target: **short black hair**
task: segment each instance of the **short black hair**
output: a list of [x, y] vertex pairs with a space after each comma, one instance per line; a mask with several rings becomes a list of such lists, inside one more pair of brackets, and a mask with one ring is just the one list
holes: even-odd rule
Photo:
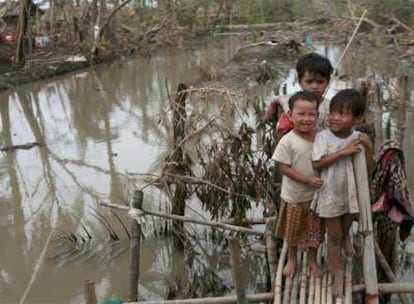
[[330, 61], [325, 57], [313, 52], [305, 55], [300, 58], [297, 63], [296, 68], [299, 80], [302, 79], [306, 72], [313, 74], [316, 76], [320, 75], [321, 76], [329, 81], [330, 77], [333, 72], [333, 68]]
[[354, 117], [363, 117], [366, 107], [366, 102], [360, 93], [355, 89], [343, 89], [336, 94], [332, 99], [330, 105], [330, 112], [333, 112], [335, 110], [341, 112], [346, 108], [350, 109], [351, 112]]
[[312, 93], [305, 91], [298, 91], [289, 98], [288, 102], [290, 111], [292, 111], [294, 107], [295, 102], [299, 100], [305, 100], [314, 103], [316, 103], [316, 108], [318, 109], [320, 102], [321, 98], [318, 96]]

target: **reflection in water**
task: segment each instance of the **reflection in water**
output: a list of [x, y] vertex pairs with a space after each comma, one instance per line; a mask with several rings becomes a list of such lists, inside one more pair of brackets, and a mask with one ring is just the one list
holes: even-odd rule
[[[125, 195], [122, 174], [128, 171], [133, 172], [151, 173], [155, 160], [168, 148], [169, 134], [158, 125], [158, 114], [166, 106], [167, 96], [166, 87], [175, 88], [180, 81], [190, 83], [199, 76], [197, 70], [203, 58], [229, 59], [236, 50], [234, 44], [226, 42], [226, 48], [219, 48], [213, 44], [199, 50], [183, 54], [158, 55], [148, 59], [141, 59], [102, 65], [68, 76], [20, 87], [13, 92], [1, 93], [1, 146], [10, 146], [32, 142], [43, 143], [41, 147], [4, 153], [0, 157], [0, 240], [4, 245], [0, 255], [0, 303], [14, 303], [19, 301], [30, 280], [39, 256], [52, 229], [55, 233], [47, 255], [26, 299], [26, 303], [78, 303], [82, 301], [82, 281], [89, 278], [96, 282], [98, 299], [121, 297], [127, 294], [128, 254], [124, 254], [128, 239], [112, 210], [97, 208], [97, 200], [122, 201]], [[165, 280], [170, 280], [164, 272], [171, 268], [171, 248], [167, 240], [147, 239], [142, 248], [141, 285], [140, 292], [143, 297], [163, 297]], [[108, 242], [108, 223], [120, 240], [116, 242]], [[78, 236], [77, 241], [68, 242], [68, 236]], [[83, 258], [72, 259], [74, 251]], [[124, 224], [129, 220], [121, 213]], [[61, 247], [64, 240], [67, 248]]]
[[[35, 141], [44, 143], [42, 147], [5, 153], [0, 156], [0, 240], [4, 246], [0, 253], [0, 302], [11, 303], [18, 302], [28, 284], [46, 240], [52, 228], [57, 231], [48, 251], [48, 258], [43, 264], [26, 299], [27, 303], [82, 303], [82, 280], [87, 279], [95, 280], [99, 299], [119, 298], [127, 294], [128, 256], [125, 252], [127, 237], [117, 219], [109, 209], [97, 209], [97, 201], [106, 199], [116, 203], [124, 199], [123, 173], [130, 172], [152, 173], [155, 161], [167, 150], [170, 139], [168, 132], [159, 126], [159, 114], [167, 104], [166, 82], [172, 92], [180, 82], [190, 83], [198, 77], [197, 66], [202, 64], [203, 58], [231, 58], [236, 49], [232, 43], [226, 43], [226, 48], [222, 49], [212, 46], [193, 52], [182, 54], [158, 55], [150, 58], [103, 65], [61, 78], [20, 87], [14, 92], [5, 92], [0, 95], [1, 133], [0, 143], [3, 147]], [[141, 259], [140, 295], [145, 298], [163, 297], [166, 283], [174, 280], [169, 270], [182, 259], [178, 257], [172, 262], [172, 248], [169, 240], [147, 239], [141, 247]], [[218, 263], [216, 248], [212, 247], [207, 259], [211, 267], [224, 277], [231, 275]], [[392, 113], [391, 121], [399, 126], [405, 120], [406, 111]], [[406, 152], [414, 147], [414, 137], [410, 133], [405, 135], [404, 143]], [[119, 237], [119, 241], [108, 242], [108, 228], [105, 223], [109, 224]], [[414, 128], [414, 116], [407, 114], [407, 130]], [[407, 152], [407, 168], [414, 168], [414, 158]], [[146, 192], [147, 204], [159, 204], [160, 197], [150, 201]], [[407, 170], [412, 190], [414, 178], [411, 171]], [[68, 235], [81, 237], [72, 243], [68, 242]], [[382, 127], [383, 116], [378, 114], [377, 127]], [[258, 264], [256, 257], [248, 255], [252, 265]], [[258, 274], [251, 270], [252, 282], [256, 282]], [[125, 216], [120, 214], [124, 223], [129, 222]], [[73, 259], [73, 252], [82, 257]], [[332, 50], [327, 56], [337, 56]]]

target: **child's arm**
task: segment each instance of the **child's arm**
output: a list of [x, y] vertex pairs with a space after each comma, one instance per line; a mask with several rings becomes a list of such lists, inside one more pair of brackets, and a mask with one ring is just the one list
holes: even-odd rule
[[290, 166], [291, 165], [284, 164], [279, 162], [279, 168], [282, 174], [288, 177], [297, 182], [308, 185], [315, 188], [319, 188], [322, 186], [323, 182], [321, 179], [315, 176], [308, 176], [304, 175]]
[[329, 155], [323, 156], [320, 160], [312, 162], [313, 166], [314, 169], [318, 170], [329, 167], [330, 166], [337, 161], [343, 157], [357, 153], [361, 151], [361, 147], [359, 146], [361, 142], [359, 139], [352, 142], [347, 146]]
[[267, 122], [272, 120], [276, 121], [278, 117], [276, 117], [278, 113], [277, 114], [278, 106], [280, 106], [285, 113], [285, 109], [283, 105], [285, 102], [286, 104], [289, 97], [290, 96], [280, 95], [278, 96], [274, 96], [265, 114], [262, 119], [262, 122]]
[[265, 114], [262, 119], [262, 122], [267, 122], [274, 119], [276, 114], [277, 114], [277, 109], [278, 105], [277, 98], [276, 100], [272, 100]]

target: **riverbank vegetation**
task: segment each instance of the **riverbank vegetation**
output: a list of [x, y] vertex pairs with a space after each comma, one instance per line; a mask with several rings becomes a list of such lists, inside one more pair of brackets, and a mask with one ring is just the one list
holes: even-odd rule
[[375, 62], [388, 57], [387, 49], [400, 59], [411, 62], [414, 55], [414, 31], [412, 25], [414, 21], [414, 3], [410, 0], [376, 1], [361, 0], [335, 1], [315, 0], [311, 1], [263, 0], [254, 1], [240, 0], [182, 0], [168, 1], [72, 0], [19, 0], [0, 2], [1, 33], [0, 38], [0, 63], [2, 74], [9, 73], [0, 79], [0, 87], [4, 89], [18, 84], [52, 76], [104, 61], [132, 56], [149, 55], [155, 51], [167, 48], [180, 49], [191, 47], [203, 37], [214, 35], [225, 35], [232, 33], [245, 34], [247, 42], [262, 41], [272, 36], [264, 34], [268, 31], [293, 31], [301, 34], [299, 43], [325, 39], [340, 42], [346, 41], [364, 9], [368, 10], [360, 32], [365, 34], [359, 41], [361, 49], [371, 48]]

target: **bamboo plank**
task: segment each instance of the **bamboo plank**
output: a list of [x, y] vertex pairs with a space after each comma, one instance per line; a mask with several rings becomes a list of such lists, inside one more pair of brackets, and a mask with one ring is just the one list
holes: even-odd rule
[[306, 291], [308, 275], [308, 253], [306, 250], [303, 254], [302, 269], [300, 283], [299, 303], [300, 304], [305, 304], [306, 298]]
[[326, 292], [326, 304], [332, 304], [332, 291], [333, 277], [329, 272], [328, 277]]
[[283, 304], [290, 304], [290, 299], [293, 283], [293, 278], [289, 276], [285, 278], [285, 282], [283, 296]]
[[308, 295], [307, 304], [314, 304], [315, 292], [315, 277], [313, 275], [309, 274], [310, 278], [309, 280], [309, 284]]
[[284, 240], [282, 250], [279, 259], [275, 281], [274, 294], [275, 292], [274, 299], [274, 304], [281, 304], [281, 299], [282, 293], [281, 295], [282, 287], [282, 274], [288, 248], [288, 245], [286, 240]]
[[[326, 303], [327, 295], [327, 290], [328, 276], [328, 272], [326, 272], [323, 277], [322, 279], [321, 290], [321, 301], [319, 303]], [[315, 301], [315, 303], [318, 303], [318, 302]]]
[[352, 261], [352, 257], [348, 257], [346, 258], [345, 267], [345, 289], [344, 296], [345, 294], [344, 300], [344, 304], [352, 304]]
[[298, 251], [297, 257], [298, 255], [297, 262], [297, 268], [293, 281], [290, 298], [289, 304], [297, 304], [298, 296], [299, 282], [302, 264], [303, 254], [302, 252]]
[[[314, 303], [317, 304], [321, 303], [321, 288], [322, 278], [320, 277], [316, 277], [318, 278], [314, 278]], [[321, 265], [322, 258], [321, 260], [322, 252], [322, 246], [320, 246], [318, 250], [317, 256], [317, 260], [320, 265]], [[325, 275], [321, 276], [324, 277], [324, 276]]]
[[276, 222], [276, 218], [269, 218], [266, 222], [265, 242], [266, 244], [267, 259], [270, 276], [271, 284], [270, 286], [274, 286], [275, 282], [275, 278], [277, 269], [277, 252], [276, 243], [274, 235], [274, 230], [273, 228]]

